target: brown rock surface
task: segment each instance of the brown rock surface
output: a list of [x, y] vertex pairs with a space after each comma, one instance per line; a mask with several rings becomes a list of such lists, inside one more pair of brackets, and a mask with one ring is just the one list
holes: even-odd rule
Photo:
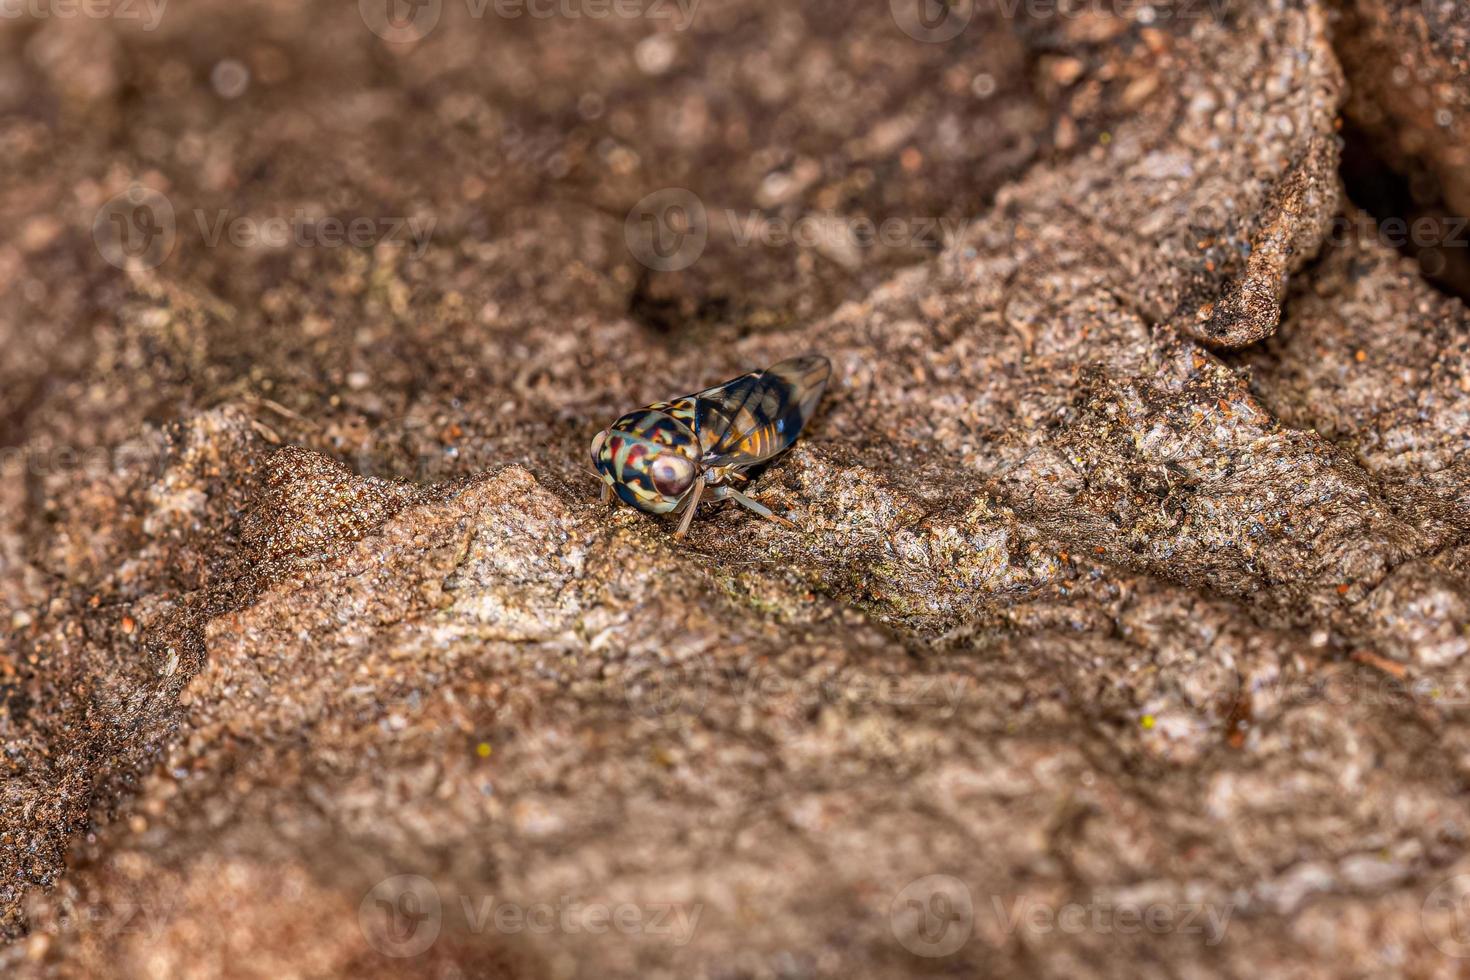
[[[1468, 880], [1470, 513], [1465, 504], [1470, 316], [1371, 236], [1328, 237], [1342, 208], [1334, 126], [1344, 94], [1326, 8], [1308, 1], [1178, 5], [1195, 16], [1036, 13], [1016, 23], [998, 1], [943, 44], [909, 38], [888, 9], [741, 1], [699, 9], [683, 30], [654, 18], [505, 18], [454, 2], [416, 43], [383, 42], [351, 6], [194, 4], [140, 25], [32, 16], [0, 27], [0, 138], [15, 164], [0, 179], [0, 343], [4, 343], [0, 700], [0, 970], [23, 976], [707, 976], [1444, 974], [1467, 952], [1442, 883]], [[808, 436], [753, 484], [799, 531], [712, 506], [680, 544], [667, 523], [600, 505], [585, 460], [589, 436], [621, 411], [811, 348], [833, 358], [835, 382]], [[177, 231], [166, 259], [118, 270], [93, 243], [97, 209], [138, 180], [169, 200]], [[685, 267], [655, 272], [639, 262], [646, 196], [673, 186], [704, 206], [708, 240], [669, 238]], [[750, 244], [740, 222], [753, 214], [782, 230], [896, 223], [895, 240]], [[211, 231], [301, 212], [310, 239], [278, 248]], [[326, 217], [381, 219], [373, 245], [331, 248], [321, 237]]]
[[1452, 0], [1339, 0], [1343, 15], [1339, 48], [1352, 85], [1352, 95], [1345, 108], [1354, 122], [1368, 130], [1378, 142], [1377, 149], [1399, 169], [1428, 176], [1456, 214], [1470, 214], [1470, 7]]

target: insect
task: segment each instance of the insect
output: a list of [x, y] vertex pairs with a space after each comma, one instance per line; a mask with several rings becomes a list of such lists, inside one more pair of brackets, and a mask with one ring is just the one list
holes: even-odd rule
[[764, 517], [791, 527], [796, 526], [730, 485], [747, 481], [747, 470], [772, 458], [793, 444], [816, 409], [830, 378], [831, 366], [827, 357], [810, 354], [783, 361], [762, 371], [751, 372], [717, 386], [625, 414], [593, 438], [591, 452], [594, 467], [603, 484], [603, 501], [615, 496], [635, 508], [651, 514], [683, 513], [675, 538], [684, 537], [706, 487], [717, 500], [729, 499]]

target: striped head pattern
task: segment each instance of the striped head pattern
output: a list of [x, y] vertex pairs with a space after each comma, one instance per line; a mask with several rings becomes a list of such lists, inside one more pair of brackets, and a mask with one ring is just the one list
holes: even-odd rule
[[595, 436], [591, 446], [593, 464], [603, 482], [624, 502], [646, 513], [663, 514], [676, 509], [692, 487], [699, 471], [700, 446], [693, 430], [672, 415], [653, 407], [626, 414]]

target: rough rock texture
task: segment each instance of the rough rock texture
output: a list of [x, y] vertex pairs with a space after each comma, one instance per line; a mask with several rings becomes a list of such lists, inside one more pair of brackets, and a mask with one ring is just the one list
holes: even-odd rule
[[[997, 2], [943, 44], [911, 39], [888, 9], [747, 1], [700, 8], [685, 31], [657, 19], [506, 19], [451, 2], [421, 40], [384, 42], [349, 5], [191, 4], [146, 31], [126, 22], [34, 17], [0, 26], [0, 140], [14, 164], [0, 178], [0, 341], [4, 346], [0, 684], [0, 970], [22, 976], [319, 976], [1454, 975], [1469, 949], [1455, 915], [1470, 866], [1470, 515], [1464, 490], [1470, 423], [1470, 315], [1372, 236], [1327, 236], [1343, 209], [1334, 127], [1345, 93], [1328, 10], [1311, 2], [1224, 3], [1172, 18], [1091, 12], [1016, 20]], [[585, 462], [589, 436], [621, 411], [810, 348], [834, 359], [835, 383], [808, 436], [753, 485], [799, 532], [713, 506], [677, 544], [667, 523], [600, 504]], [[117, 269], [93, 243], [96, 210], [137, 180], [169, 199], [178, 234], [162, 263]], [[253, 245], [209, 229], [295, 212], [417, 221], [427, 237], [355, 247]], [[705, 250], [683, 268], [654, 272], [638, 260], [640, 200], [669, 186], [694, 194], [710, 218]], [[862, 219], [945, 231], [869, 246], [842, 237], [753, 245], [726, 218], [731, 213], [838, 228]]]
[[1470, 7], [1452, 0], [1340, 0], [1343, 17], [1339, 48], [1352, 85], [1352, 96], [1345, 108], [1355, 123], [1366, 128], [1378, 142], [1377, 150], [1404, 172], [1430, 178], [1456, 215], [1470, 214]]

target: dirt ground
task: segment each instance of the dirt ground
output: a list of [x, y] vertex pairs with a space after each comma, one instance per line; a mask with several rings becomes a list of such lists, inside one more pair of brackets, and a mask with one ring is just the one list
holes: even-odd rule
[[[736, 0], [440, 0], [346, 3], [23, 0], [0, 9], [0, 975], [23, 977], [1166, 977], [1463, 976], [1470, 964], [1470, 322], [1454, 271], [1470, 241], [1470, 8], [1437, 0], [961, 0], [957, 3]], [[711, 504], [680, 543], [670, 522], [599, 503], [587, 443], [620, 413], [808, 350], [832, 358], [832, 387], [802, 441], [756, 478], [749, 492], [798, 523], [794, 530]]]

